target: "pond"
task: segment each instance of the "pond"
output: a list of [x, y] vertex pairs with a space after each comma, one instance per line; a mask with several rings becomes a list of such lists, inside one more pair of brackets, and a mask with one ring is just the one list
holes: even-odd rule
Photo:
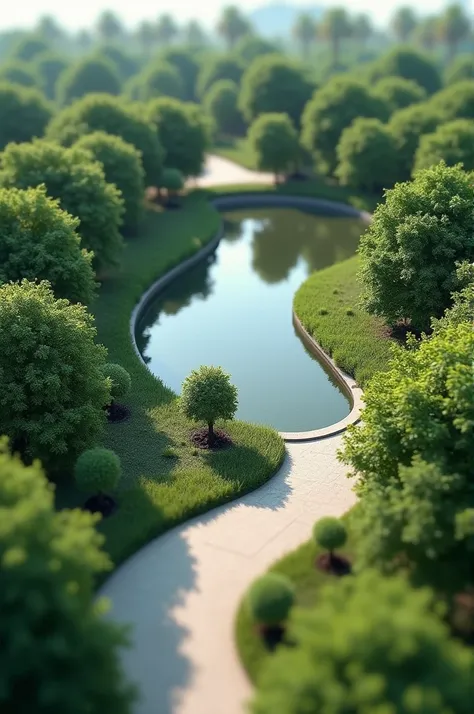
[[349, 402], [329, 373], [305, 347], [292, 324], [292, 306], [294, 293], [310, 273], [350, 257], [355, 253], [364, 224], [361, 219], [350, 217], [332, 217], [289, 208], [254, 208], [223, 213], [225, 230], [223, 238], [214, 254], [178, 278], [152, 301], [137, 324], [136, 335], [138, 347], [152, 372], [178, 394], [185, 376], [202, 364], [220, 366], [230, 374], [239, 394], [238, 419], [270, 425], [281, 431], [305, 431], [328, 426], [347, 416], [350, 410]]

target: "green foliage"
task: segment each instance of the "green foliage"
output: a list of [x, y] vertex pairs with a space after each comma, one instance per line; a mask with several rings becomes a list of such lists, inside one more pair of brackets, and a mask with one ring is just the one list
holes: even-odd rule
[[25, 280], [18, 284], [11, 283], [0, 286], [0, 379], [0, 432], [10, 437], [14, 448], [26, 459], [40, 458], [48, 470], [61, 472], [61, 468], [75, 459], [76, 455], [99, 439], [106, 421], [103, 406], [110, 402], [109, 388], [103, 374], [106, 350], [94, 342], [96, 331], [93, 324], [93, 319], [82, 305], [73, 305], [64, 300], [56, 300], [48, 284], [44, 282], [37, 284]]
[[91, 267], [92, 255], [80, 247], [80, 238], [77, 232], [79, 221], [60, 209], [59, 204], [48, 197], [43, 186], [25, 191], [14, 189], [0, 189], [0, 283], [17, 282], [25, 278], [29, 280], [48, 280], [57, 298], [66, 298], [72, 302], [90, 303], [95, 295], [94, 275]]
[[469, 714], [473, 695], [472, 673], [473, 659], [469, 650], [450, 637], [449, 629], [440, 619], [434, 596], [430, 590], [413, 590], [404, 578], [385, 578], [370, 570], [356, 577], [348, 577], [324, 587], [318, 595], [317, 604], [313, 608], [294, 610], [290, 618], [289, 637], [297, 644], [293, 647], [282, 647], [269, 659], [258, 680], [257, 692], [251, 705], [252, 714], [258, 714], [330, 711], [334, 714], [389, 711], [421, 713], [425, 711]]
[[320, 89], [316, 91], [313, 98], [306, 106], [302, 121], [302, 141], [306, 148], [313, 154], [320, 169], [327, 175], [332, 175], [337, 165], [336, 149], [343, 131], [350, 126], [355, 119], [362, 117], [379, 119], [384, 122], [389, 116], [389, 109], [386, 103], [374, 95], [366, 84], [351, 77], [338, 76], [330, 80]]
[[371, 82], [379, 80], [385, 77], [398, 76], [413, 81], [426, 90], [427, 94], [431, 95], [438, 91], [441, 87], [441, 78], [438, 70], [435, 64], [429, 56], [409, 47], [395, 47], [373, 64], [369, 70], [368, 77]]
[[276, 174], [283, 173], [289, 173], [291, 169], [298, 165], [301, 158], [301, 150], [297, 133], [289, 116], [282, 113], [270, 113], [260, 115], [252, 124], [248, 133], [248, 141], [255, 157], [257, 169], [271, 171]]
[[53, 114], [52, 109], [38, 90], [15, 86], [7, 83], [0, 83], [0, 151], [10, 142], [26, 142], [36, 137], [41, 137], [44, 133], [45, 129]]
[[422, 101], [427, 97], [426, 90], [414, 81], [397, 76], [386, 77], [378, 81], [374, 87], [374, 93], [389, 105], [391, 113]]
[[376, 193], [382, 189], [392, 187], [397, 177], [397, 166], [398, 156], [395, 141], [387, 126], [377, 119], [359, 118], [343, 131], [336, 151], [338, 162], [335, 174], [342, 184], [367, 191]]
[[81, 453], [76, 462], [74, 468], [74, 476], [77, 487], [82, 491], [87, 492], [96, 492], [100, 493], [113, 491], [116, 488], [121, 475], [121, 465], [120, 460], [116, 453], [110, 449], [99, 447], [95, 447]]
[[114, 44], [105, 44], [98, 49], [98, 57], [106, 60], [112, 63], [122, 82], [126, 81], [131, 77], [136, 74], [139, 68], [139, 63], [133, 56], [127, 53]]
[[186, 49], [181, 49], [177, 47], [172, 47], [165, 50], [162, 54], [162, 60], [173, 67], [178, 71], [184, 90], [182, 95], [185, 100], [192, 101], [196, 100], [196, 86], [199, 69], [199, 65], [194, 57], [193, 53]]
[[114, 136], [101, 131], [85, 135], [76, 142], [75, 147], [89, 151], [95, 160], [102, 165], [106, 181], [116, 186], [120, 191], [124, 204], [123, 231], [128, 234], [136, 232], [143, 215], [143, 206], [145, 186], [145, 178], [141, 158], [141, 154], [133, 145], [126, 142], [119, 136]]
[[313, 531], [313, 536], [316, 543], [321, 547], [331, 552], [343, 546], [347, 540], [347, 532], [344, 523], [339, 519], [331, 517], [323, 517], [314, 524]]
[[450, 167], [462, 163], [464, 169], [470, 171], [474, 169], [474, 120], [458, 119], [439, 126], [434, 133], [425, 135], [421, 138], [419, 146], [415, 156], [414, 172], [435, 165], [442, 161]]
[[25, 62], [29, 62], [35, 59], [40, 55], [50, 50], [49, 44], [40, 35], [26, 35], [21, 37], [11, 53], [12, 58]]
[[205, 158], [205, 154], [210, 144], [210, 126], [201, 108], [195, 104], [182, 102], [176, 99], [164, 97], [150, 102], [147, 108], [147, 118], [157, 126], [159, 140], [165, 151], [165, 167], [178, 169], [185, 177], [192, 176], [198, 176], [201, 172]]
[[193, 371], [183, 382], [180, 402], [181, 408], [186, 417], [198, 421], [203, 421], [210, 426], [214, 424], [216, 420], [221, 419], [227, 420], [233, 418], [238, 407], [237, 388], [230, 381], [230, 376], [219, 367], [202, 366], [198, 369]]
[[437, 112], [441, 120], [445, 122], [461, 118], [474, 119], [474, 79], [467, 79], [447, 87], [433, 96], [430, 101], [433, 110]]
[[87, 96], [77, 101], [57, 114], [48, 126], [47, 133], [48, 138], [68, 146], [75, 142], [79, 137], [96, 131], [100, 131], [119, 136], [126, 142], [133, 145], [141, 154], [147, 185], [154, 185], [159, 177], [163, 163], [163, 150], [158, 140], [155, 127], [141, 115], [125, 104], [122, 100], [103, 94]]
[[221, 135], [237, 135], [241, 134], [244, 127], [243, 119], [238, 107], [238, 97], [239, 91], [237, 85], [230, 80], [219, 80], [213, 84], [203, 99], [203, 107], [205, 111], [212, 120], [214, 129]]
[[178, 169], [170, 168], [167, 167], [163, 169], [162, 174], [160, 178], [160, 187], [170, 192], [177, 192], [182, 190], [184, 186], [184, 178], [182, 174]]
[[90, 153], [75, 147], [68, 149], [48, 141], [37, 140], [31, 143], [8, 145], [1, 156], [0, 184], [5, 187], [29, 188], [45, 184], [47, 193], [52, 197], [59, 200], [62, 208], [80, 220], [79, 231], [83, 246], [94, 253], [94, 265], [99, 269], [118, 263], [122, 244], [119, 228], [122, 222], [123, 202], [117, 189], [106, 181], [101, 165], [92, 160]]
[[98, 518], [80, 510], [55, 511], [53, 489], [47, 482], [38, 462], [26, 467], [15, 457], [10, 456], [4, 439], [0, 446], [0, 508], [2, 527], [0, 534], [0, 601], [3, 663], [0, 673], [0, 704], [2, 711], [47, 714], [54, 712], [101, 712], [105, 714], [129, 714], [131, 710], [132, 692], [125, 680], [119, 661], [119, 650], [126, 642], [122, 629], [104, 619], [95, 603], [95, 577], [112, 567], [110, 562], [100, 548], [104, 540], [94, 526]]
[[451, 85], [464, 80], [474, 80], [474, 57], [470, 54], [463, 54], [453, 59], [453, 60], [447, 67], [444, 74], [445, 84], [447, 85]]
[[171, 97], [179, 99], [183, 99], [185, 94], [184, 84], [178, 70], [172, 65], [161, 60], [145, 67], [140, 74], [132, 78], [128, 87], [129, 93], [132, 99], [144, 102], [161, 97]]
[[247, 18], [244, 16], [236, 5], [226, 5], [223, 9], [217, 25], [217, 31], [227, 44], [229, 49], [233, 49], [237, 41], [241, 38], [249, 34], [251, 30], [251, 26]]
[[222, 79], [234, 81], [239, 87], [244, 70], [243, 64], [237, 59], [231, 56], [224, 55], [211, 57], [203, 63], [199, 72], [197, 83], [197, 95], [202, 98], [214, 83]]
[[433, 132], [437, 127], [440, 121], [439, 113], [429, 102], [411, 106], [394, 113], [389, 121], [388, 128], [395, 141], [398, 158], [397, 165], [398, 181], [406, 181], [411, 177], [415, 155], [421, 137], [425, 134]]
[[385, 193], [385, 203], [378, 206], [368, 230], [361, 240], [359, 251], [361, 256], [361, 275], [364, 287], [363, 296], [364, 303], [369, 312], [384, 317], [390, 324], [409, 319], [414, 327], [421, 330], [429, 329], [431, 317], [440, 317], [451, 302], [451, 294], [458, 286], [456, 262], [474, 259], [474, 217], [472, 212], [474, 189], [471, 176], [458, 167], [448, 167], [442, 163], [434, 167], [418, 172], [413, 181], [397, 185]]
[[117, 71], [112, 62], [110, 60], [93, 57], [83, 59], [72, 65], [65, 71], [61, 75], [57, 85], [57, 93], [58, 101], [63, 105], [69, 104], [76, 99], [92, 93], [105, 93], [113, 95], [120, 95], [121, 87], [121, 82]]
[[286, 113], [291, 118], [295, 125], [299, 127], [304, 106], [310, 98], [315, 88], [306, 76], [302, 68], [294, 62], [278, 54], [260, 56], [248, 67], [242, 79], [241, 92], [239, 99], [239, 107], [247, 122], [253, 122], [260, 114], [269, 113]]
[[14, 60], [0, 65], [0, 82], [2, 83], [6, 82], [27, 87], [36, 87], [39, 83], [39, 78], [35, 70], [34, 65], [18, 60]]
[[246, 595], [246, 604], [251, 616], [256, 623], [266, 626], [275, 626], [280, 624], [286, 620], [293, 605], [294, 601], [294, 589], [289, 579], [282, 575], [275, 573], [269, 573], [254, 581]]
[[54, 100], [57, 94], [56, 87], [59, 78], [69, 65], [69, 61], [60, 55], [51, 52], [42, 54], [36, 59], [35, 63], [40, 80], [41, 87], [46, 97], [50, 100]]
[[112, 363], [106, 363], [103, 369], [104, 375], [110, 379], [111, 383], [110, 393], [112, 400], [123, 398], [130, 392], [131, 386], [131, 377], [129, 373], [125, 368], [118, 364]]
[[240, 38], [240, 39], [236, 44], [234, 51], [234, 56], [238, 57], [244, 65], [249, 65], [251, 63], [258, 57], [268, 54], [273, 54], [277, 52], [276, 45], [266, 39], [254, 34], [249, 34]]

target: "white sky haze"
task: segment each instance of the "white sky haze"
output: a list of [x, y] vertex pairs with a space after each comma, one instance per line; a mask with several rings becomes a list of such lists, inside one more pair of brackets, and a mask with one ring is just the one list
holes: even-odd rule
[[[100, 12], [105, 9], [113, 9], [127, 24], [134, 25], [144, 18], [153, 19], [163, 12], [171, 12], [180, 23], [195, 18], [208, 26], [214, 23], [222, 8], [233, 0], [218, 0], [127, 0], [85, 0], [81, 2], [62, 0], [3, 0], [0, 15], [0, 29], [5, 30], [14, 27], [26, 27], [34, 25], [38, 17], [45, 14], [53, 15], [62, 24], [70, 29], [79, 29], [91, 24]], [[375, 23], [384, 23], [397, 6], [408, 3], [403, 0], [348, 0], [344, 3], [339, 0], [302, 0], [293, 4], [298, 6], [311, 5], [345, 5], [348, 10], [356, 12], [363, 11], [370, 13]], [[418, 0], [414, 4], [419, 14], [435, 13], [448, 4], [445, 0]], [[267, 0], [237, 0], [236, 4], [245, 12], [265, 4]], [[465, 0], [466, 5], [470, 6], [470, 0]], [[291, 0], [287, 0], [288, 4], [292, 4]]]

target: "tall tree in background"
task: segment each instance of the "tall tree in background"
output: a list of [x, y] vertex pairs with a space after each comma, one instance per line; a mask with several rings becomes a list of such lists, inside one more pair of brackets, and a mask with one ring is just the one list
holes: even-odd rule
[[416, 39], [427, 52], [433, 51], [439, 41], [440, 29], [440, 20], [438, 16], [433, 15], [427, 17], [420, 21], [415, 33]]
[[54, 18], [50, 15], [43, 15], [39, 20], [36, 26], [36, 32], [47, 41], [52, 44], [59, 42], [64, 36], [64, 31]]
[[98, 34], [101, 39], [106, 42], [111, 41], [111, 42], [116, 41], [123, 35], [124, 30], [121, 22], [115, 13], [107, 9], [106, 11], [102, 12], [97, 21], [96, 28]]
[[81, 52], [87, 52], [91, 47], [93, 43], [92, 34], [86, 29], [81, 29], [77, 34], [76, 38], [77, 46]]
[[149, 56], [152, 51], [156, 41], [156, 37], [155, 28], [151, 22], [147, 20], [143, 20], [137, 27], [135, 32], [136, 38], [144, 55]]
[[203, 47], [206, 43], [207, 40], [205, 32], [197, 20], [191, 20], [183, 27], [183, 38], [185, 43], [190, 46], [196, 48]]
[[242, 37], [251, 31], [251, 26], [249, 22], [242, 14], [237, 6], [226, 6], [223, 10], [217, 25], [217, 32], [224, 40], [226, 42], [229, 49], [233, 49], [237, 41]]
[[178, 33], [178, 28], [173, 18], [168, 14], [162, 14], [158, 19], [155, 29], [155, 36], [158, 43], [167, 46], [175, 39]]
[[292, 33], [295, 39], [300, 44], [302, 55], [305, 60], [308, 58], [311, 49], [315, 42], [317, 29], [315, 21], [312, 16], [307, 13], [301, 13], [297, 18], [292, 29]]
[[469, 18], [460, 4], [451, 4], [445, 10], [440, 18], [439, 30], [441, 39], [445, 44], [447, 49], [448, 59], [452, 59], [457, 52], [460, 43], [469, 37], [471, 30], [471, 24]]
[[333, 66], [339, 65], [340, 51], [342, 41], [349, 38], [352, 32], [352, 27], [350, 18], [346, 10], [342, 7], [338, 7], [329, 10], [325, 13], [322, 21], [321, 30], [322, 36], [332, 44]]
[[405, 43], [409, 40], [418, 24], [418, 21], [415, 13], [411, 7], [405, 6], [397, 9], [394, 14], [391, 21], [391, 29], [397, 40], [401, 43]]
[[374, 35], [374, 29], [370, 18], [366, 13], [361, 13], [354, 18], [352, 25], [352, 36], [360, 46], [365, 47], [368, 41]]

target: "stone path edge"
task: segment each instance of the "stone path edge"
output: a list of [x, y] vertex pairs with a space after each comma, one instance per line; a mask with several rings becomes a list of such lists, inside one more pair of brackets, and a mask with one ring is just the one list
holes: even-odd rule
[[[343, 372], [304, 327], [293, 311], [293, 321], [295, 328], [306, 345], [329, 370], [349, 400], [351, 408], [349, 415], [335, 424], [320, 429], [301, 432], [280, 432], [280, 436], [287, 442], [310, 441], [329, 437], [340, 433], [352, 424], [356, 424], [360, 419], [363, 402], [363, 392], [352, 378]], [[248, 207], [265, 207], [269, 206], [295, 208], [304, 208], [323, 211], [325, 215], [357, 217], [368, 223], [372, 219], [370, 214], [343, 203], [303, 196], [291, 195], [275, 195], [256, 192], [243, 192], [236, 194], [223, 194], [211, 200], [211, 204], [220, 212], [228, 210], [236, 210]], [[144, 292], [132, 311], [129, 323], [129, 329], [133, 347], [137, 356], [144, 366], [149, 369], [139, 350], [135, 336], [137, 323], [152, 300], [173, 281], [213, 253], [217, 248], [224, 234], [224, 227], [222, 219], [217, 233], [206, 245], [191, 256], [185, 259], [158, 279]]]

